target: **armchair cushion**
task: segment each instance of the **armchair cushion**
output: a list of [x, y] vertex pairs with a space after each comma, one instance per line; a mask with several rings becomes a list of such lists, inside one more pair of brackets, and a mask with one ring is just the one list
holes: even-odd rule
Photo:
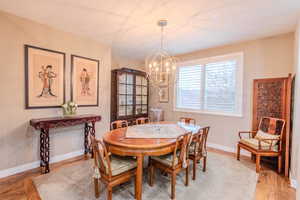
[[[258, 130], [258, 131], [255, 137], [257, 139], [279, 139], [280, 137], [280, 135], [275, 135], [267, 133], [261, 130]], [[264, 141], [267, 143], [271, 143], [271, 141]]]
[[[259, 140], [255, 138], [252, 138], [248, 139], [242, 139], [241, 138], [240, 143], [242, 143], [255, 149], [259, 150], [259, 144]], [[270, 146], [272, 144], [267, 142], [261, 141], [261, 142], [261, 148], [260, 150], [270, 150]], [[271, 149], [273, 151], [278, 151], [278, 145], [273, 145]]]

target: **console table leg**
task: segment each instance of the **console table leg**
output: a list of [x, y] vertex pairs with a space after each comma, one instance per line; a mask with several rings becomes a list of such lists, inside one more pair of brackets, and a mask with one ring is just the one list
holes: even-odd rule
[[84, 154], [86, 155], [89, 151], [88, 139], [89, 131], [89, 127], [88, 123], [85, 123], [84, 132]]
[[90, 125], [87, 123], [85, 123], [84, 134], [84, 146], [85, 150], [84, 154], [87, 155], [89, 153], [90, 153], [92, 158], [93, 158], [93, 151], [91, 149], [89, 142], [89, 135], [91, 135], [95, 137], [95, 122], [91, 122], [91, 125]]
[[45, 165], [44, 160], [45, 145], [44, 144], [44, 138], [45, 132], [44, 134], [44, 129], [41, 129], [40, 134], [40, 166], [42, 169], [42, 171]]
[[[90, 134], [95, 137], [95, 121], [92, 121], [92, 125], [90, 129]], [[91, 153], [91, 157], [94, 158], [94, 153], [92, 149], [91, 148], [91, 144], [89, 147], [89, 152]]]
[[90, 134], [95, 137], [95, 121], [92, 122], [91, 130]]
[[45, 134], [45, 162], [46, 166], [45, 173], [49, 173], [50, 171], [49, 165], [50, 157], [50, 144], [49, 133], [49, 129], [46, 129]]
[[42, 168], [42, 173], [49, 173], [50, 171], [49, 164], [50, 156], [50, 152], [49, 135], [49, 129], [47, 128], [43, 128], [45, 129], [41, 129], [40, 138], [40, 157], [41, 161], [40, 165]]

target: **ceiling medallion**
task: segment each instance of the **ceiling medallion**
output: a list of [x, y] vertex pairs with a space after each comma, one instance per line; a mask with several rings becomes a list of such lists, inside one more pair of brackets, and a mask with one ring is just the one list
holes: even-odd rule
[[167, 25], [168, 21], [166, 19], [162, 19], [157, 22], [157, 24], [161, 29], [161, 42], [160, 49], [147, 57], [145, 62], [147, 73], [148, 78], [152, 86], [158, 87], [163, 85], [164, 86], [169, 86], [169, 75], [175, 72], [176, 70], [177, 59], [169, 54], [164, 48], [164, 29]]

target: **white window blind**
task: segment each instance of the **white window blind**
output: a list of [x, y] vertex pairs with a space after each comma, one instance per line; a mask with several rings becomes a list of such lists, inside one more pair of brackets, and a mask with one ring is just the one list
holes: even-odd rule
[[191, 66], [179, 68], [179, 71], [177, 80], [178, 80], [177, 105], [179, 108], [200, 109], [201, 109], [201, 93], [202, 95], [201, 86], [203, 81], [202, 78], [202, 69], [203, 69], [200, 65], [198, 66]]
[[175, 110], [189, 112], [187, 111], [232, 115], [236, 115], [241, 116], [242, 114], [242, 53], [234, 54], [205, 59], [184, 63], [178, 67], [176, 85], [176, 97]]

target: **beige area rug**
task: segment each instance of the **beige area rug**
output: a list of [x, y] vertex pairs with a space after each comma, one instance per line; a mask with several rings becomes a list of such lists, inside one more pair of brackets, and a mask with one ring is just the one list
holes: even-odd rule
[[[202, 173], [202, 165], [198, 165], [196, 182], [190, 179], [190, 185], [187, 187], [184, 186], [184, 171], [178, 175], [176, 186], [176, 200], [189, 199], [198, 200], [253, 200], [254, 198], [257, 179], [257, 174], [255, 173], [254, 166], [248, 167], [231, 157], [215, 153], [209, 152], [207, 163], [207, 171]], [[92, 166], [92, 160], [81, 161], [73, 165], [68, 166], [52, 172], [46, 175], [42, 175], [33, 179], [35, 185], [40, 195], [43, 200], [94, 200], [94, 189], [92, 175], [93, 171]], [[166, 199], [170, 199], [170, 177], [162, 176], [157, 170], [155, 178], [154, 186], [150, 187], [147, 182], [146, 170], [144, 170], [143, 195], [143, 200]], [[125, 200], [134, 199], [134, 181], [132, 181], [115, 187], [113, 191], [113, 200]], [[101, 196], [97, 199], [106, 200], [106, 188], [101, 184]], [[192, 171], [189, 176], [191, 177]]]

